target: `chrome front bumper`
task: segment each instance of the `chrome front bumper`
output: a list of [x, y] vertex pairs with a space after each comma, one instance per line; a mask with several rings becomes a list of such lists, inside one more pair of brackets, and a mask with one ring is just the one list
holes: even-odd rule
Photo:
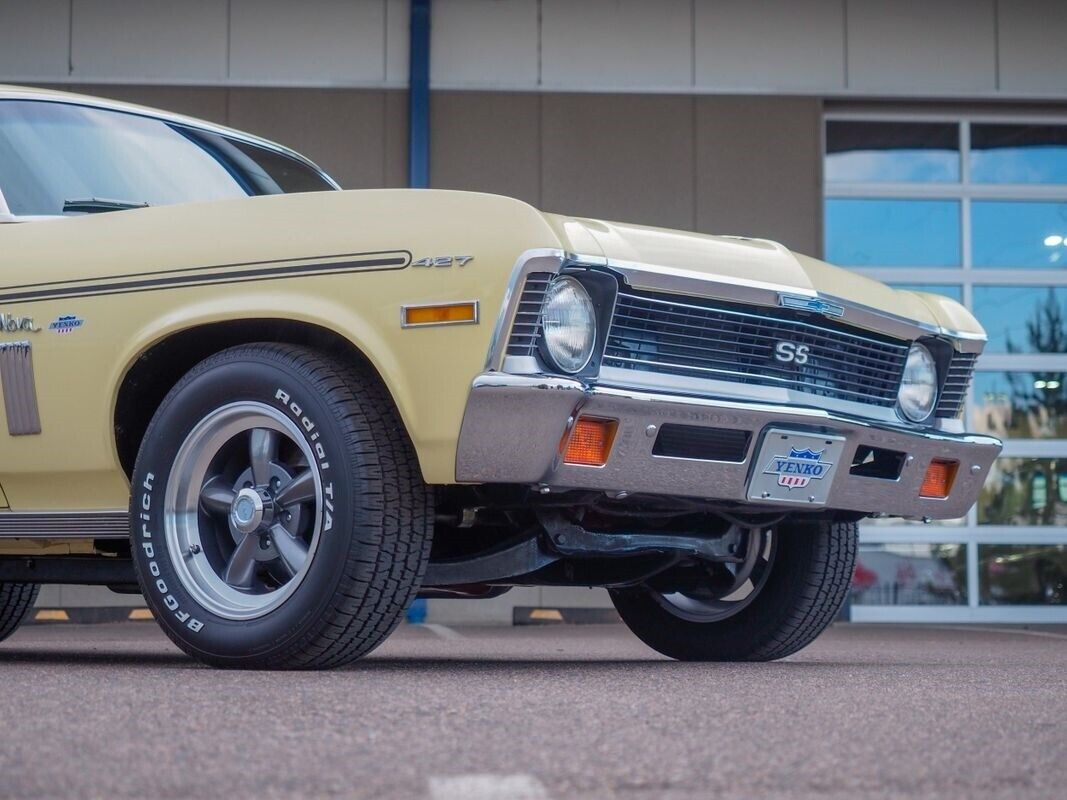
[[[539, 376], [522, 376], [496, 372], [479, 375], [472, 387], [458, 445], [457, 480], [462, 483], [528, 484], [552, 491], [575, 489], [691, 497], [746, 505], [754, 459], [768, 427], [844, 437], [844, 449], [823, 508], [913, 518], [949, 519], [964, 516], [974, 502], [1002, 445], [998, 439], [981, 435], [920, 432], [836, 414], [823, 409], [670, 395], [586, 385], [578, 380]], [[654, 456], [655, 431], [665, 423], [749, 431], [751, 435], [745, 459], [741, 463]], [[578, 414], [618, 420], [619, 426], [608, 462], [602, 468], [564, 464], [560, 444]], [[898, 479], [875, 478], [851, 474], [849, 467], [861, 445], [905, 453], [907, 458]], [[919, 489], [932, 458], [959, 460], [960, 466], [949, 496], [944, 499], [921, 498]], [[813, 510], [809, 505], [769, 501], [757, 505], [784, 509]]]

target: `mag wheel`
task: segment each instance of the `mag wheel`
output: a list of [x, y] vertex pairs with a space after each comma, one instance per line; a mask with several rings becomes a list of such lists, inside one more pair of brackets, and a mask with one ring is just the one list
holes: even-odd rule
[[270, 613], [292, 596], [308, 572], [321, 537], [325, 496], [319, 471], [313, 468], [314, 454], [294, 422], [277, 409], [259, 402], [243, 401], [225, 405], [208, 414], [188, 435], [175, 458], [164, 499], [164, 529], [168, 551], [187, 555], [173, 563], [180, 581], [199, 605], [226, 619], [251, 619]]
[[742, 561], [733, 565], [694, 563], [675, 568], [642, 585], [612, 591], [612, 599], [623, 620], [642, 641], [663, 654], [685, 661], [762, 661], [782, 658], [808, 645], [831, 622], [844, 601], [851, 582], [857, 543], [857, 530], [854, 523], [790, 523], [777, 526], [773, 531], [751, 529]]
[[412, 449], [377, 376], [307, 349], [283, 345], [247, 345], [222, 352], [193, 369], [167, 397], [148, 428], [135, 471], [132, 513], [135, 562], [146, 598], [169, 636], [188, 653], [212, 665], [265, 668], [326, 667], [346, 663], [368, 652], [391, 632], [417, 591], [428, 555], [432, 529], [431, 494], [422, 482]]

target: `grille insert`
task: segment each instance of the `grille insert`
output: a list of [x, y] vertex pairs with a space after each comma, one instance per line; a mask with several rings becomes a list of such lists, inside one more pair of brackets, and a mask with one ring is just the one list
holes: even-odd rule
[[740, 463], [745, 461], [752, 433], [743, 430], [715, 428], [668, 423], [662, 425], [653, 448], [653, 455], [689, 459]]
[[950, 362], [936, 410], [936, 416], [942, 418], [955, 418], [961, 414], [973, 375], [977, 354], [954, 353]]
[[[604, 366], [793, 389], [821, 396], [891, 407], [895, 404], [909, 346], [908, 342], [857, 329], [819, 316], [788, 309], [766, 308], [688, 299], [684, 301], [649, 293], [620, 293], [607, 343]], [[780, 341], [808, 347], [806, 363], [783, 362], [774, 357]]]
[[547, 288], [553, 276], [549, 273], [530, 273], [525, 280], [509, 338], [506, 354], [510, 356], [532, 356], [536, 354], [540, 329], [540, 317]]

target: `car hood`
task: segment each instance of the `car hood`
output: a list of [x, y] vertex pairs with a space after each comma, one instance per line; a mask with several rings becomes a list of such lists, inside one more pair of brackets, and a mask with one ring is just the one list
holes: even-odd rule
[[952, 299], [938, 295], [896, 289], [856, 273], [792, 251], [780, 244], [769, 240], [703, 234], [583, 218], [546, 215], [547, 219], [575, 254], [606, 259], [609, 263], [653, 265], [693, 277], [711, 277], [726, 283], [789, 290], [841, 300], [973, 337], [984, 334], [982, 327], [964, 307]]

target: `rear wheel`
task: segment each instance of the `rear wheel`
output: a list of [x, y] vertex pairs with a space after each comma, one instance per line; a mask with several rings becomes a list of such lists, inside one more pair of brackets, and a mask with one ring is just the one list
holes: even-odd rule
[[27, 618], [31, 611], [38, 595], [39, 584], [0, 583], [0, 642], [14, 633]]
[[267, 344], [236, 347], [213, 356], [192, 370], [165, 399], [149, 427], [135, 469], [132, 513], [135, 562], [146, 598], [168, 635], [189, 654], [212, 665], [261, 668], [318, 668], [344, 664], [370, 651], [392, 631], [417, 591], [429, 553], [432, 531], [431, 491], [422, 482], [415, 457], [390, 400], [376, 376], [302, 347]]
[[642, 641], [667, 656], [686, 661], [765, 661], [785, 657], [807, 646], [828, 626], [842, 605], [850, 586], [857, 545], [857, 529], [854, 523], [790, 523], [770, 531], [750, 530], [743, 560], [734, 565], [695, 563], [672, 569], [645, 585], [612, 591], [612, 599], [623, 620]]

